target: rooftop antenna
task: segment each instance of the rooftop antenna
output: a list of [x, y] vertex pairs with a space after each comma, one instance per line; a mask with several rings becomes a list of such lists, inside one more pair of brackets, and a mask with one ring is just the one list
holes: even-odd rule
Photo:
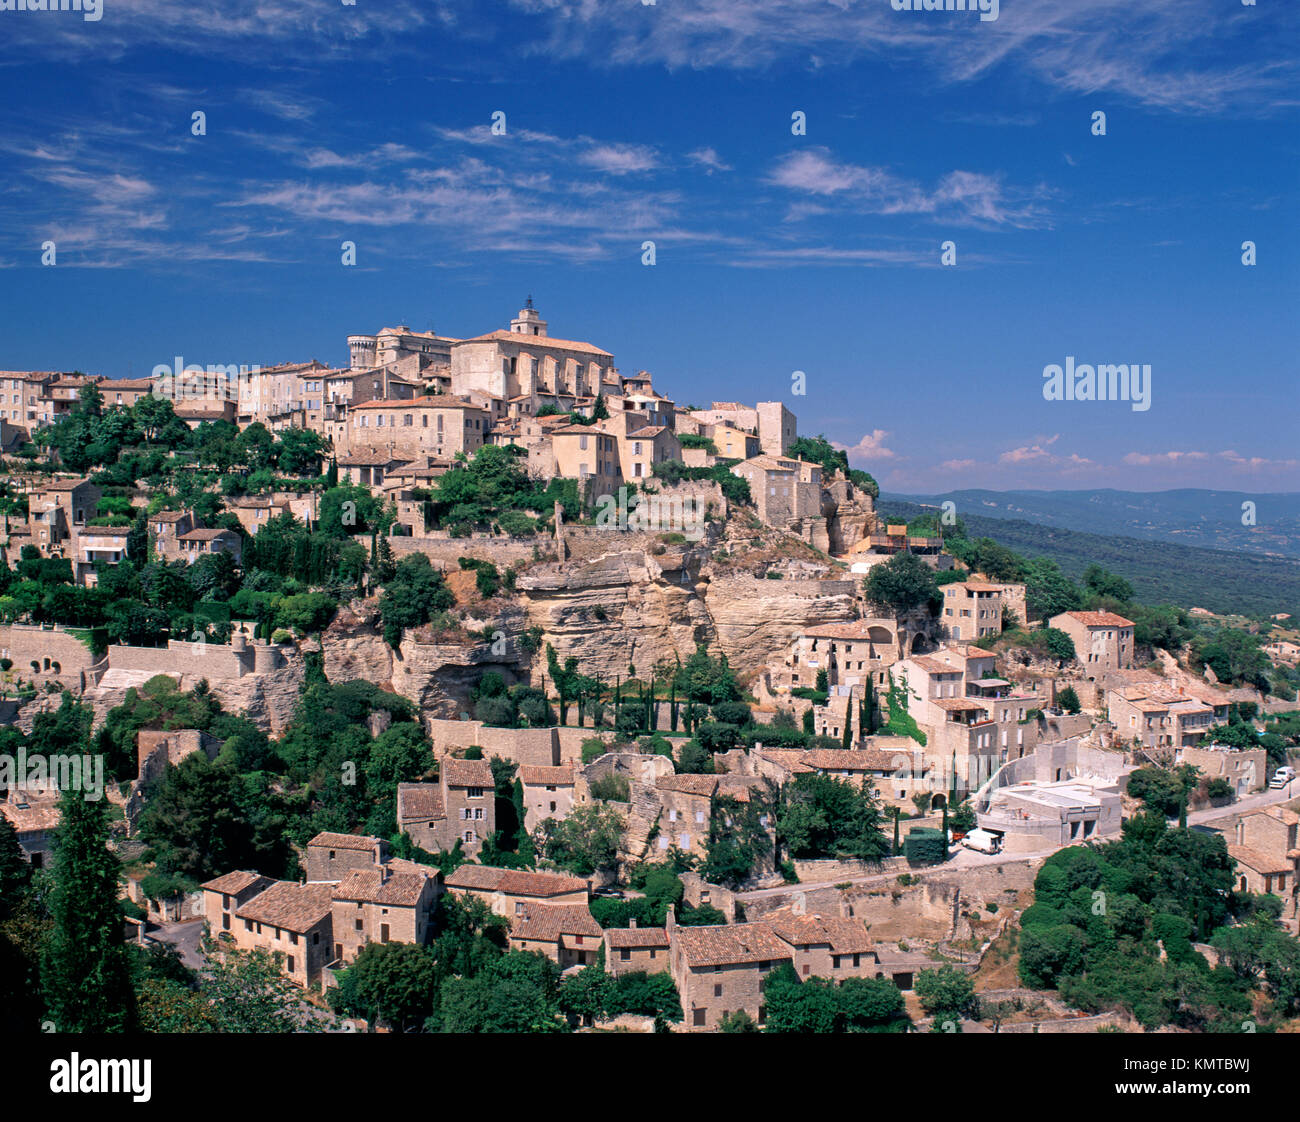
[[533, 298], [530, 293], [527, 297], [525, 307], [527, 309], [534, 309]]

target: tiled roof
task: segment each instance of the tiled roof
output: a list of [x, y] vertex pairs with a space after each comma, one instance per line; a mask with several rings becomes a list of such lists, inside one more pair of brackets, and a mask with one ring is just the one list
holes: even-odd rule
[[399, 783], [397, 789], [397, 816], [399, 823], [425, 820], [430, 821], [446, 817], [440, 784], [434, 783]]
[[177, 536], [179, 541], [213, 541], [225, 536], [235, 536], [232, 531], [221, 529], [195, 529]]
[[149, 520], [155, 522], [162, 522], [166, 523], [177, 522], [189, 516], [189, 511], [174, 511], [169, 510], [158, 512], [149, 516]]
[[534, 903], [525, 905], [521, 915], [511, 917], [511, 938], [554, 942], [558, 942], [562, 935], [577, 935], [599, 937], [604, 933], [592, 916], [586, 904], [556, 904]]
[[897, 753], [869, 749], [855, 750], [831, 749], [813, 749], [804, 751], [805, 762], [814, 768], [832, 770], [880, 770], [895, 771], [900, 766]]
[[521, 765], [518, 770], [518, 777], [521, 783], [527, 786], [572, 785], [575, 781], [573, 765], [569, 764], [561, 766], [547, 766]]
[[764, 915], [763, 920], [780, 938], [794, 946], [828, 944], [834, 953], [858, 953], [871, 951], [873, 944], [864, 921], [816, 914], [794, 915], [787, 907]]
[[1242, 864], [1259, 873], [1280, 873], [1292, 871], [1293, 866], [1287, 859], [1281, 856], [1276, 857], [1254, 848], [1243, 846], [1232, 845], [1228, 847], [1228, 854]]
[[587, 881], [578, 878], [560, 875], [467, 864], [447, 875], [444, 882], [447, 887], [463, 890], [498, 891], [508, 895], [542, 897], [563, 895], [588, 889]]
[[946, 699], [932, 699], [933, 704], [946, 711], [986, 711], [986, 706], [970, 699], [948, 698]]
[[379, 867], [370, 868], [350, 870], [334, 890], [333, 898], [337, 900], [358, 901], [401, 907], [413, 907], [418, 904], [428, 879], [423, 875], [403, 873], [390, 873], [385, 879], [385, 871]]
[[504, 330], [497, 330], [492, 332], [460, 341], [462, 343], [476, 343], [498, 341], [506, 341], [519, 344], [526, 348], [531, 345], [541, 349], [554, 349], [575, 351], [594, 354], [613, 358], [610, 353], [586, 342], [567, 340], [548, 336], [532, 335]]
[[90, 482], [87, 477], [75, 479], [58, 479], [48, 481], [33, 488], [36, 491], [70, 491]]
[[308, 846], [373, 852], [379, 842], [378, 837], [327, 832], [322, 832], [314, 837], [308, 842]]
[[805, 749], [784, 749], [764, 748], [758, 754], [762, 757], [795, 774], [810, 773], [814, 770], [808, 763], [806, 759], [807, 753]]
[[1112, 612], [1071, 611], [1063, 614], [1081, 623], [1087, 627], [1134, 627], [1133, 622]]
[[235, 895], [256, 884], [264, 881], [267, 886], [274, 883], [271, 879], [247, 870], [235, 870], [200, 885], [201, 889], [227, 894]]
[[442, 771], [442, 779], [447, 786], [466, 787], [480, 787], [491, 789], [495, 786], [490, 764], [485, 760], [465, 760], [453, 758], [446, 758], [439, 764]]
[[334, 885], [326, 883], [299, 884], [291, 882], [276, 882], [239, 908], [236, 913], [237, 917], [301, 933], [307, 931], [331, 913]]
[[79, 535], [96, 537], [111, 536], [124, 536], [130, 534], [132, 530], [131, 526], [87, 526], [78, 528]]
[[354, 466], [383, 466], [394, 463], [410, 463], [409, 459], [390, 450], [379, 448], [358, 447], [349, 451], [339, 458], [337, 462], [341, 467]]
[[712, 797], [717, 786], [717, 777], [713, 775], [683, 774], [685, 775], [664, 775], [655, 780], [656, 789], [707, 797]]
[[791, 948], [764, 922], [720, 926], [676, 927], [675, 936], [688, 966], [694, 968], [716, 965], [755, 963], [762, 961], [778, 961], [791, 958]]
[[961, 668], [941, 661], [930, 656], [922, 655], [913, 655], [910, 661], [919, 668], [931, 674], [959, 674], [963, 672]]
[[650, 927], [639, 928], [614, 928], [606, 929], [605, 934], [611, 949], [646, 947], [669, 947], [669, 941], [666, 929]]

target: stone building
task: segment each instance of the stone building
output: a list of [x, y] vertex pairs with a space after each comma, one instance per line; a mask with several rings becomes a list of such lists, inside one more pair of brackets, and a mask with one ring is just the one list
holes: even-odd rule
[[523, 789], [525, 812], [524, 826], [530, 832], [542, 821], [548, 818], [563, 819], [567, 817], [574, 803], [575, 769], [572, 763], [559, 766], [520, 765], [516, 776]]
[[509, 918], [522, 915], [530, 904], [581, 904], [585, 907], [589, 898], [589, 886], [587, 880], [565, 875], [465, 864], [445, 876], [444, 883], [448, 891], [481, 899], [497, 914]]
[[486, 760], [463, 760], [446, 756], [439, 765], [439, 780], [435, 783], [404, 783], [397, 786], [397, 817], [399, 829], [409, 834], [417, 845], [431, 852], [451, 851], [459, 839], [463, 852], [472, 857], [477, 855], [485, 839], [495, 831], [495, 788], [490, 766]]
[[509, 917], [510, 926], [509, 945], [512, 950], [540, 952], [559, 964], [561, 969], [595, 964], [604, 933], [584, 903], [524, 903], [518, 913]]
[[439, 395], [417, 397], [408, 401], [376, 400], [349, 407], [346, 450], [353, 453], [362, 450], [383, 451], [411, 459], [425, 454], [451, 460], [458, 452], [470, 455], [483, 445], [491, 423], [491, 413], [462, 396]]
[[605, 967], [607, 972], [616, 976], [627, 973], [642, 971], [649, 974], [665, 971], [668, 967], [670, 942], [666, 931], [662, 928], [638, 928], [633, 920], [633, 926], [628, 928], [609, 928], [604, 931], [605, 949]]
[[781, 940], [792, 948], [792, 964], [800, 978], [819, 977], [838, 981], [848, 977], [871, 978], [877, 976], [876, 957], [868, 929], [863, 921], [835, 916], [815, 914], [798, 914], [788, 907], [764, 914], [763, 920]]
[[1283, 902], [1282, 920], [1294, 932], [1300, 919], [1300, 816], [1286, 807], [1271, 807], [1241, 816], [1228, 834], [1229, 854], [1236, 862], [1237, 891], [1267, 894], [1277, 895]]
[[376, 837], [323, 832], [310, 839], [307, 845], [306, 874], [309, 882], [339, 883], [349, 871], [357, 869], [366, 869], [382, 864], [388, 860], [388, 847], [386, 842]]
[[366, 944], [396, 942], [424, 944], [429, 936], [433, 911], [439, 894], [436, 876], [418, 872], [398, 872], [392, 863], [352, 869], [345, 874], [333, 892], [332, 909], [333, 960], [343, 965], [351, 963]]
[[1003, 599], [1001, 586], [981, 581], [967, 580], [944, 585], [942, 589], [943, 597], [942, 620], [944, 637], [953, 640], [970, 641], [1001, 634]]
[[1071, 611], [1051, 618], [1049, 625], [1066, 633], [1073, 640], [1077, 658], [1082, 663], [1089, 678], [1094, 678], [1099, 674], [1119, 669], [1132, 669], [1134, 623], [1112, 612]]
[[205, 901], [204, 911], [211, 931], [221, 938], [229, 938], [238, 949], [260, 949], [284, 955], [282, 970], [289, 979], [304, 988], [320, 980], [322, 970], [333, 958], [332, 936], [333, 883], [298, 883], [281, 881], [264, 884], [265, 879], [242, 870], [205, 883], [202, 887]]
[[783, 963], [793, 963], [794, 949], [777, 935], [768, 924], [760, 922], [716, 926], [680, 927], [671, 908], [665, 927], [670, 941], [669, 966], [681, 1000], [687, 1031], [716, 1030], [725, 1014], [743, 1010], [761, 1025], [767, 1021], [761, 985], [771, 971]]

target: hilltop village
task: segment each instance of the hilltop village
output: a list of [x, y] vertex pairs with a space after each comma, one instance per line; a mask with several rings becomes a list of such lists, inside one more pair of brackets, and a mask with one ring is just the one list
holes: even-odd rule
[[[803, 434], [785, 401], [679, 403], [645, 371], [622, 374], [609, 350], [553, 335], [530, 299], [506, 327], [463, 339], [398, 327], [348, 337], [348, 368], [313, 361], [109, 379], [85, 373], [0, 371], [0, 506], [4, 515], [0, 621], [0, 950], [39, 982], [6, 995], [20, 1028], [49, 1011], [91, 1030], [242, 1031], [344, 1024], [387, 1031], [1055, 1031], [1219, 1029], [1248, 1015], [1278, 1026], [1300, 1014], [1297, 636], [1285, 618], [1251, 620], [1138, 601], [1124, 577], [1092, 565], [1080, 578], [966, 533], [957, 511], [898, 521], [879, 512], [877, 483], [823, 437]], [[74, 911], [99, 909], [129, 928], [97, 945], [109, 991], [94, 1004], [70, 991], [42, 943]], [[68, 898], [59, 878], [102, 849], [114, 863], [107, 904]], [[249, 1025], [231, 979], [278, 1002], [271, 1021]], [[1087, 905], [1102, 883], [1118, 903], [1103, 917]]]

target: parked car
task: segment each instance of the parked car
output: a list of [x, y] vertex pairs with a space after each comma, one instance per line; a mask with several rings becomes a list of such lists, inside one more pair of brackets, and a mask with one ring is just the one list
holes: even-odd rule
[[1285, 766], [1277, 769], [1270, 780], [1269, 785], [1270, 789], [1282, 789], [1291, 781], [1296, 777], [1295, 769], [1289, 766]]

